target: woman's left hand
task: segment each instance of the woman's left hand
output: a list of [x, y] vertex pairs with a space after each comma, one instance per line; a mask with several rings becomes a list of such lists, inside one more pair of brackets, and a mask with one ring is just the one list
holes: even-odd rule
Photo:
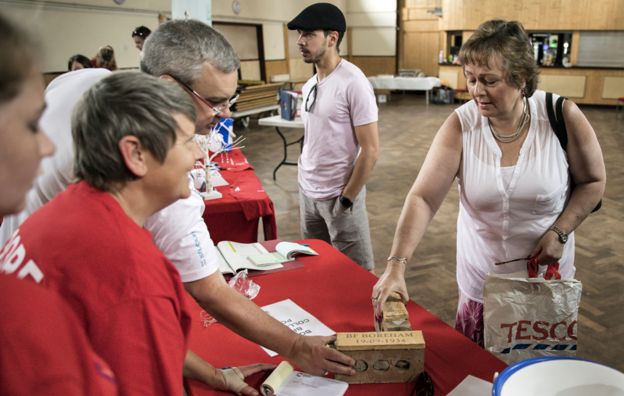
[[564, 244], [560, 242], [556, 233], [552, 231], [548, 231], [547, 230], [529, 256], [532, 258], [537, 257], [537, 263], [540, 265], [547, 265], [559, 261], [562, 256]]

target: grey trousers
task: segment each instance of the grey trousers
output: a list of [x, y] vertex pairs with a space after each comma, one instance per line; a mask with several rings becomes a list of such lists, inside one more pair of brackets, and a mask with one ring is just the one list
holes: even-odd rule
[[366, 190], [364, 187], [354, 201], [352, 209], [345, 210], [339, 201], [338, 197], [326, 200], [317, 200], [310, 198], [299, 192], [300, 204], [300, 225], [301, 233], [305, 239], [321, 239], [331, 244], [365, 269], [370, 270], [374, 269], [374, 261], [367, 213], [365, 204]]

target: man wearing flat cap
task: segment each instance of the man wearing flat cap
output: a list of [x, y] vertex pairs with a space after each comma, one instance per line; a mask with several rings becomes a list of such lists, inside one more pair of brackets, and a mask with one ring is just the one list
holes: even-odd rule
[[339, 46], [346, 30], [345, 17], [338, 7], [328, 3], [316, 3], [306, 8], [287, 25], [290, 30], [297, 30], [299, 37], [297, 43], [304, 62], [314, 64], [316, 73], [303, 87], [302, 117], [305, 128], [303, 151], [300, 157], [298, 178], [300, 202], [301, 230], [304, 238], [316, 238], [329, 242], [364, 268], [372, 271], [374, 263], [365, 199], [366, 192], [365, 185], [378, 157], [379, 148], [378, 131], [378, 111], [372, 86], [360, 69], [340, 56]]

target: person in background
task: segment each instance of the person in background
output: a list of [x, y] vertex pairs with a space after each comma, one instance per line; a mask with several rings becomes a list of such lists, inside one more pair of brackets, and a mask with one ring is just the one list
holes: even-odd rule
[[300, 206], [300, 222], [303, 238], [314, 238], [327, 241], [367, 270], [373, 270], [374, 262], [367, 212], [365, 202], [366, 190], [365, 185], [379, 156], [378, 111], [372, 86], [359, 68], [339, 56], [339, 46], [346, 29], [345, 17], [340, 9], [330, 3], [317, 3], [306, 8], [288, 24], [288, 29], [297, 31], [299, 35], [297, 42], [303, 61], [314, 64], [317, 73], [303, 85], [303, 101], [302, 118], [305, 130], [303, 150], [299, 160], [298, 175]]
[[85, 56], [81, 54], [76, 54], [72, 56], [71, 56], [68, 61], [68, 71], [73, 71], [92, 67], [91, 62], [88, 57]]
[[[459, 180], [460, 206], [457, 227], [457, 278], [459, 293], [456, 328], [477, 343], [483, 346], [483, 287], [488, 273], [509, 273], [527, 270], [527, 257], [542, 266], [559, 261], [561, 276], [566, 279], [574, 277], [574, 232], [601, 199], [606, 183], [605, 166], [600, 146], [593, 128], [576, 104], [566, 99], [563, 108], [568, 140], [567, 149], [563, 148], [550, 125], [546, 107], [545, 92], [537, 90], [538, 72], [529, 37], [520, 23], [495, 20], [483, 23], [462, 47], [459, 56], [472, 100], [454, 111], [438, 131], [420, 171], [407, 197], [398, 223], [386, 269], [372, 291], [373, 304], [377, 313], [390, 293], [397, 290], [406, 301], [405, 266], [421, 240], [430, 221], [442, 203], [454, 180]], [[499, 266], [494, 263], [515, 260]]]
[[115, 58], [114, 50], [112, 46], [108, 45], [100, 48], [97, 53], [95, 57], [91, 61], [91, 63], [94, 68], [104, 68], [109, 70], [114, 71], [118, 69]]
[[[35, 268], [28, 264], [18, 269], [15, 265], [20, 251], [0, 250], [0, 312], [0, 394], [20, 396], [43, 394], [52, 395], [117, 395], [115, 378], [105, 362], [96, 355], [89, 343], [83, 330], [66, 304], [58, 294], [23, 279], [32, 273], [37, 274]], [[25, 197], [39, 171], [40, 160], [54, 152], [54, 146], [39, 126], [39, 120], [45, 108], [43, 93], [44, 84], [38, 63], [39, 55], [38, 46], [31, 36], [0, 14], [0, 51], [3, 55], [0, 61], [0, 183], [3, 187], [0, 191], [0, 217], [20, 211], [25, 206]]]
[[[218, 269], [218, 254], [202, 217], [204, 202], [200, 194], [193, 189], [189, 198], [179, 200], [146, 220], [146, 227], [152, 234], [157, 246], [177, 268], [186, 289], [203, 308], [222, 323], [240, 335], [279, 353], [303, 370], [315, 374], [330, 372], [353, 375], [353, 359], [325, 346], [333, 337], [312, 337], [299, 335], [272, 318], [252, 302], [228, 286]], [[145, 44], [142, 70], [152, 75], [176, 81], [193, 101], [197, 112], [195, 133], [207, 134], [220, 118], [231, 115], [229, 108], [237, 88], [239, 61], [232, 47], [221, 34], [205, 24], [197, 21], [176, 20], [165, 23], [152, 33]], [[56, 155], [44, 162], [43, 166], [48, 172], [36, 180], [34, 187], [28, 194], [26, 210], [15, 216], [9, 216], [0, 227], [0, 244], [7, 240], [27, 217], [66, 188], [74, 179], [73, 162], [73, 144], [71, 136], [71, 115], [81, 93], [111, 72], [101, 69], [89, 69], [65, 74], [52, 81], [45, 92], [49, 108], [42, 120], [58, 148]], [[227, 389], [223, 378], [223, 389]]]
[[135, 46], [139, 51], [143, 50], [144, 43], [148, 36], [151, 34], [151, 30], [145, 26], [139, 26], [133, 30], [131, 36], [134, 42]]

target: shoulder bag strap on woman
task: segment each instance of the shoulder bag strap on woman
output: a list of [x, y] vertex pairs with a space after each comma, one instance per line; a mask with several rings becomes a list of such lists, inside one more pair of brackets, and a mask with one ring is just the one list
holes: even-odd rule
[[[551, 127], [555, 133], [559, 141], [561, 146], [567, 155], [567, 142], [568, 144], [567, 130], [565, 124], [563, 113], [563, 103], [565, 99], [562, 95], [556, 101], [553, 111], [553, 100], [552, 93], [548, 92], [546, 94], [546, 104], [549, 121]], [[602, 205], [602, 199], [601, 199], [591, 213], [598, 211]], [[575, 186], [573, 182], [572, 188]]]

